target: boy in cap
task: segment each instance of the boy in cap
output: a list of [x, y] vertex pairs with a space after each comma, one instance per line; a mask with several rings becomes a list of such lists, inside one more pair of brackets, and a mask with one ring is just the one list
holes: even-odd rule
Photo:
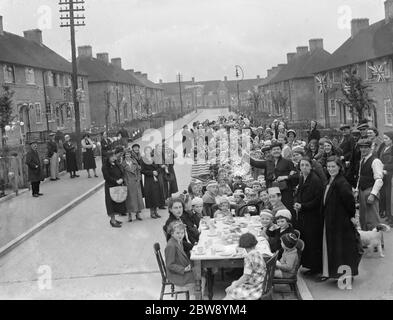
[[299, 261], [299, 254], [296, 246], [298, 242], [297, 236], [293, 233], [287, 233], [281, 236], [281, 244], [283, 251], [281, 259], [276, 262], [276, 268], [274, 276], [276, 278], [291, 278], [295, 276], [297, 271], [296, 269], [298, 265]]
[[289, 210], [283, 209], [278, 211], [275, 217], [276, 224], [273, 224], [270, 228], [266, 230], [266, 234], [269, 238], [269, 243], [271, 251], [274, 252], [279, 251], [279, 255], [278, 257], [280, 260], [282, 253], [283, 249], [282, 249], [280, 240], [283, 235], [287, 233], [294, 233], [294, 229], [291, 224], [292, 216]]
[[213, 208], [216, 204], [216, 198], [218, 194], [218, 183], [214, 180], [213, 180], [208, 183], [206, 187], [206, 191], [202, 198], [203, 200], [204, 215], [213, 218], [214, 213]]

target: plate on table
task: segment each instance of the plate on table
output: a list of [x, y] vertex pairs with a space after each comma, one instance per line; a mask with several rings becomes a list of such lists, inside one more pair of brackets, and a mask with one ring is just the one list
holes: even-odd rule
[[204, 252], [199, 252], [195, 250], [196, 251], [193, 251], [194, 254], [199, 256], [200, 255], [205, 255], [206, 254], [206, 250], [202, 251]]
[[218, 253], [220, 256], [227, 257], [232, 256], [236, 253], [235, 252], [234, 250], [229, 250], [227, 249], [223, 251]]
[[206, 234], [208, 235], [206, 236], [212, 237], [216, 237], [217, 236], [217, 232], [211, 233], [210, 232]]

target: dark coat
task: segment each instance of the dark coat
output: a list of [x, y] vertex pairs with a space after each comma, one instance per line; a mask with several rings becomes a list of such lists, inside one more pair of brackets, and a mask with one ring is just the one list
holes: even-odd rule
[[78, 171], [77, 161], [76, 156], [76, 149], [75, 145], [72, 144], [72, 142], [65, 142], [63, 145], [63, 147], [66, 153], [66, 158], [67, 172], [73, 172]]
[[272, 231], [268, 229], [266, 230], [266, 234], [269, 238], [268, 241], [270, 246], [271, 252], [276, 253], [274, 252], [279, 252], [278, 258], [280, 259], [282, 255], [283, 250], [281, 246], [281, 236], [287, 233], [293, 233], [294, 229], [292, 225], [290, 223], [288, 228], [287, 228], [283, 231], [280, 230], [282, 229], [277, 229], [273, 231]]
[[127, 212], [126, 206], [126, 202], [120, 203], [113, 202], [110, 196], [110, 191], [108, 190], [112, 187], [119, 186], [116, 181], [120, 179], [124, 179], [124, 174], [123, 170], [118, 162], [116, 162], [112, 165], [108, 160], [102, 166], [102, 171], [105, 182], [105, 201], [107, 213], [110, 216], [117, 214], [123, 214]]
[[360, 262], [362, 254], [357, 241], [357, 231], [350, 219], [355, 217], [356, 208], [355, 207], [355, 200], [352, 192], [352, 188], [343, 175], [339, 174], [333, 181], [326, 196], [326, 200], [324, 204], [322, 202], [322, 211], [325, 223], [329, 273], [329, 277], [337, 277], [339, 267], [345, 265], [349, 266], [352, 271], [352, 275], [358, 275], [358, 266]]
[[192, 270], [188, 272], [184, 271], [187, 266], [191, 264], [190, 260], [182, 246], [178, 241], [171, 237], [169, 240], [165, 249], [165, 257], [167, 276], [168, 280], [174, 284], [178, 286], [184, 286], [195, 281]]
[[323, 185], [319, 177], [312, 170], [304, 182], [304, 178], [301, 174], [299, 181], [299, 184], [295, 201], [301, 204], [301, 208], [298, 214], [298, 228], [301, 233], [301, 238], [305, 243], [305, 247], [302, 256], [302, 266], [308, 268], [318, 271], [322, 270], [322, 250], [323, 228], [323, 217], [320, 210], [321, 203], [323, 195]]
[[344, 156], [344, 161], [350, 161], [352, 156], [353, 149], [355, 145], [355, 141], [351, 134], [350, 135], [344, 136], [342, 142], [341, 140], [340, 146], [339, 146], [342, 151], [342, 155]]
[[315, 127], [315, 129], [311, 130], [308, 135], [308, 144], [311, 140], [315, 140], [319, 141], [320, 139], [320, 134], [319, 129], [318, 131]]
[[101, 142], [101, 156], [105, 158], [107, 154], [112, 148], [112, 143], [110, 139], [109, 138], [107, 139], [102, 139]]
[[54, 155], [53, 154], [58, 152], [58, 150], [57, 143], [52, 141], [48, 141], [47, 144], [47, 154], [48, 158], [50, 158]]
[[380, 212], [385, 212], [390, 217], [392, 212], [391, 195], [392, 182], [393, 172], [393, 145], [387, 150], [385, 152], [385, 143], [382, 143], [378, 150], [377, 154], [378, 158], [383, 162], [384, 168], [387, 172], [383, 179], [383, 185], [381, 191], [380, 208]]
[[44, 180], [44, 178], [41, 161], [40, 160], [38, 152], [33, 150], [30, 150], [26, 155], [26, 162], [25, 162], [28, 167], [28, 181], [33, 182], [39, 182]]
[[[154, 180], [153, 171], [159, 171], [159, 165], [154, 163], [150, 164], [145, 163], [143, 159], [142, 160], [141, 167], [141, 171], [144, 176], [144, 191], [143, 193], [145, 197], [145, 204], [146, 208], [157, 208], [165, 205], [164, 194], [159, 181]], [[158, 176], [157, 179], [158, 180]]]
[[[265, 169], [265, 178], [268, 188], [270, 188], [275, 180], [280, 176], [289, 176], [291, 171], [295, 171], [294, 165], [292, 161], [280, 157], [276, 166], [274, 160], [275, 159], [263, 160], [257, 160], [250, 158], [250, 162], [251, 166], [262, 169]], [[280, 188], [282, 197], [282, 201], [285, 206], [291, 211], [292, 215], [294, 214], [293, 209], [293, 193], [294, 187], [291, 183], [291, 179], [290, 179], [283, 183], [286, 185], [285, 189]]]

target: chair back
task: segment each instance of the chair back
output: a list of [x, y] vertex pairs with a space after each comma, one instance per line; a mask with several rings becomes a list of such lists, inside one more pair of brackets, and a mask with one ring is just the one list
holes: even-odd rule
[[160, 271], [162, 279], [162, 282], [165, 283], [167, 279], [167, 276], [165, 263], [162, 256], [159, 243], [155, 243], [153, 246], [156, 258]]
[[297, 237], [299, 240], [301, 236], [301, 232], [298, 230], [296, 229], [295, 228], [294, 233]]
[[262, 296], [267, 294], [271, 291], [272, 287], [272, 283], [274, 276], [275, 269], [278, 256], [278, 252], [276, 252], [266, 263], [266, 272], [265, 277], [263, 283], [262, 292]]

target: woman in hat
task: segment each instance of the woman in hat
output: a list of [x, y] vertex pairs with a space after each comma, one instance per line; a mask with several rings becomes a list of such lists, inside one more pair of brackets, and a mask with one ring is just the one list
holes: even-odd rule
[[324, 187], [321, 180], [316, 174], [312, 168], [312, 160], [306, 157], [303, 157], [300, 162], [300, 171], [299, 184], [295, 200], [294, 208], [298, 215], [298, 229], [301, 233], [301, 239], [305, 242], [306, 246], [302, 255], [302, 263], [303, 267], [310, 269], [306, 274], [318, 274], [322, 269], [322, 245], [323, 223], [323, 218], [321, 214], [320, 209]]
[[162, 217], [158, 213], [158, 208], [165, 205], [164, 194], [160, 184], [158, 176], [159, 174], [160, 166], [154, 162], [153, 156], [153, 152], [152, 148], [148, 146], [144, 150], [144, 156], [142, 157], [141, 172], [145, 177], [144, 184], [145, 206], [150, 209], [150, 217], [154, 219]]
[[337, 150], [332, 141], [328, 139], [326, 139], [324, 143], [322, 156], [319, 160], [320, 163], [324, 169], [325, 173], [327, 173], [327, 160], [329, 157], [336, 156], [340, 157], [342, 154], [340, 150]]
[[384, 142], [383, 142], [378, 150], [377, 155], [382, 162], [384, 166], [384, 173], [383, 184], [382, 188], [380, 192], [381, 196], [380, 203], [380, 212], [382, 217], [386, 217], [389, 224], [393, 225], [392, 198], [392, 189], [393, 167], [393, 131], [385, 133], [383, 137]]
[[124, 171], [124, 177], [125, 183], [127, 187], [128, 192], [126, 202], [127, 210], [129, 219], [128, 220], [130, 223], [132, 220], [132, 212], [136, 212], [136, 220], [142, 220], [140, 213], [144, 207], [143, 200], [141, 182], [142, 178], [141, 171], [141, 166], [138, 160], [138, 157], [140, 160], [140, 155], [136, 153], [133, 149], [139, 149], [139, 145], [134, 144], [132, 150], [126, 150], [124, 156], [124, 160], [121, 165]]
[[92, 168], [94, 173], [94, 177], [98, 177], [97, 173], [96, 175], [96, 164], [94, 155], [94, 151], [95, 146], [88, 133], [85, 133], [81, 142], [82, 148], [83, 162], [83, 166], [85, 170], [86, 170], [88, 174], [88, 178], [91, 178], [90, 171]]
[[70, 174], [70, 178], [73, 178], [78, 177], [80, 176], [76, 174], [78, 170], [76, 155], [76, 146], [71, 142], [70, 137], [69, 135], [65, 135], [65, 141], [63, 145], [64, 150], [65, 148], [66, 154], [66, 164], [67, 170]]
[[110, 188], [124, 185], [124, 173], [122, 168], [117, 161], [120, 155], [115, 153], [115, 151], [111, 151], [107, 153], [107, 158], [106, 162], [102, 166], [102, 171], [105, 182], [105, 202], [107, 214], [110, 218], [110, 224], [112, 227], [119, 228], [121, 227], [121, 222], [115, 219], [115, 215], [118, 214], [122, 215], [126, 213], [127, 210], [125, 202], [119, 203], [113, 201], [110, 195]]
[[[327, 169], [330, 177], [328, 183], [325, 188], [322, 200], [322, 214], [324, 221], [322, 249], [322, 275], [318, 281], [325, 281], [331, 278], [337, 279], [346, 272], [350, 272], [352, 276], [358, 275], [358, 266], [360, 262], [362, 253], [362, 249], [357, 237], [355, 214], [356, 213], [355, 200], [352, 190], [352, 188], [343, 175], [343, 166], [341, 161], [336, 155], [327, 159]], [[346, 266], [351, 270], [346, 270], [342, 266]]]

